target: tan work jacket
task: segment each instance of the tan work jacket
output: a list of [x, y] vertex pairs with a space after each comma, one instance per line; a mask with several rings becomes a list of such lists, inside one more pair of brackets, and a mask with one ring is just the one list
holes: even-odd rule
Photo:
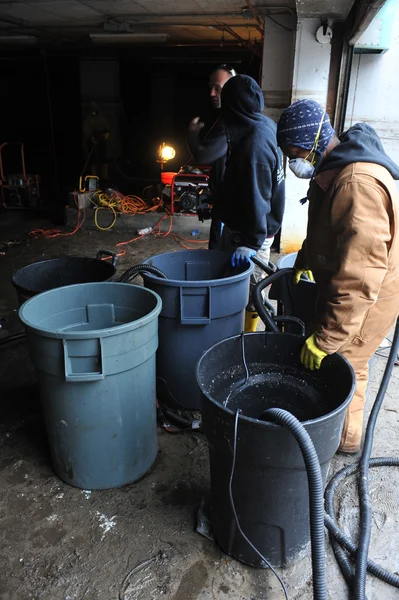
[[310, 187], [307, 237], [297, 257], [296, 268], [308, 268], [312, 270], [317, 284], [319, 295], [313, 330], [316, 334], [316, 342], [320, 349], [331, 355], [350, 339], [359, 338], [359, 343], [367, 342], [373, 332], [362, 332], [362, 325], [365, 321], [369, 310], [377, 303], [381, 303], [381, 310], [392, 312], [393, 317], [399, 313], [399, 225], [398, 217], [399, 197], [395, 182], [387, 169], [377, 164], [356, 162], [340, 170], [325, 171], [316, 176]]

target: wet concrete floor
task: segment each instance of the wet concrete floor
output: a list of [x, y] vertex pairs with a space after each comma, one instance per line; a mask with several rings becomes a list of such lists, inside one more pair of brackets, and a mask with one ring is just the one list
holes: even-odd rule
[[[171, 434], [159, 428], [159, 454], [151, 471], [140, 482], [115, 490], [89, 492], [70, 487], [55, 476], [50, 461], [34, 372], [25, 341], [0, 348], [0, 592], [0, 600], [147, 600], [159, 598], [174, 600], [279, 600], [284, 597], [271, 572], [247, 567], [225, 555], [217, 546], [195, 532], [196, 513], [202, 496], [209, 488], [207, 442], [200, 433]], [[117, 242], [129, 239], [134, 235], [114, 230], [107, 232], [80, 230], [73, 236], [44, 239], [24, 238], [25, 234], [35, 227], [52, 227], [51, 223], [18, 218], [8, 213], [0, 216], [0, 242], [23, 237], [22, 243], [11, 247], [0, 258], [0, 338], [22, 330], [17, 314], [17, 298], [10, 281], [12, 273], [20, 267], [46, 257], [84, 255], [93, 257], [100, 248], [114, 249]], [[370, 482], [373, 511], [373, 532], [370, 556], [377, 562], [395, 572], [399, 572], [399, 541], [398, 530], [399, 474], [397, 469], [383, 468], [371, 470]], [[399, 368], [394, 373], [378, 423], [373, 452], [374, 456], [399, 455]], [[118, 273], [152, 255], [167, 251], [177, 251], [181, 248], [172, 238], [158, 239], [151, 236], [125, 247], [126, 255], [120, 258]], [[286, 584], [290, 600], [312, 600], [310, 556], [293, 566], [279, 572]], [[355, 538], [359, 506], [352, 477], [341, 489], [336, 503], [342, 527]], [[326, 558], [330, 600], [344, 600], [349, 596], [329, 548]], [[367, 594], [368, 600], [392, 600], [399, 597], [399, 591], [369, 577]], [[368, 407], [375, 395], [385, 364], [384, 357], [375, 357]], [[331, 474], [354, 459], [336, 455], [331, 463]]]

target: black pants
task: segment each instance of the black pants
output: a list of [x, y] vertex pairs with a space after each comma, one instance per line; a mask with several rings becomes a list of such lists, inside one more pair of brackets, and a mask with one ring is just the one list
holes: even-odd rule
[[208, 249], [211, 250], [216, 250], [220, 249], [221, 237], [222, 226], [222, 222], [212, 218], [211, 222], [209, 234], [209, 238]]

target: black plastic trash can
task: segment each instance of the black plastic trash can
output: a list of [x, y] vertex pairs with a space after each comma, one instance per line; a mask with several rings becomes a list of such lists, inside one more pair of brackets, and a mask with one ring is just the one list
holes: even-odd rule
[[[113, 277], [116, 271], [117, 256], [114, 252], [106, 250], [100, 250], [95, 258], [83, 257], [74, 257], [68, 256], [49, 259], [32, 263], [18, 270], [12, 277], [12, 282], [17, 291], [20, 306], [30, 298], [40, 293], [57, 288], [75, 284], [108, 281]], [[112, 258], [108, 261], [100, 260], [106, 257]]]
[[[277, 425], [260, 420], [266, 408], [279, 407], [289, 411], [302, 421], [312, 440], [318, 454], [325, 484], [330, 462], [339, 445], [346, 409], [353, 395], [355, 384], [354, 370], [342, 356], [335, 354], [325, 359], [319, 371], [310, 372], [300, 365], [299, 356], [303, 338], [297, 335], [261, 332], [232, 337], [216, 344], [202, 355], [197, 366], [196, 377], [202, 396], [203, 428], [208, 440], [211, 477], [211, 503], [213, 524], [216, 541], [226, 553], [243, 562], [255, 566], [263, 566], [257, 556], [238, 532], [229, 497], [229, 481], [231, 473], [234, 443], [234, 425], [236, 409], [242, 409], [238, 422], [236, 465], [233, 482], [233, 497], [241, 526], [245, 534], [260, 552], [275, 566], [285, 566], [301, 558], [307, 551], [310, 538], [309, 521], [309, 502], [307, 476], [302, 456], [295, 439], [289, 431]], [[249, 371], [249, 379], [246, 378], [243, 355]], [[224, 403], [231, 391], [230, 399], [226, 407]]]

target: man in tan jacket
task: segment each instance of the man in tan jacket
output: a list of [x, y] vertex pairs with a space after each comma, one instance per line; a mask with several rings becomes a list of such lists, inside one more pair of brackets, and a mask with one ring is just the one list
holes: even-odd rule
[[296, 261], [297, 279], [308, 269], [314, 274], [318, 292], [316, 313], [301, 355], [301, 361], [308, 368], [318, 368], [326, 355], [341, 352], [353, 366], [357, 380], [355, 395], [348, 409], [339, 450], [349, 453], [360, 451], [363, 425], [363, 413], [368, 377], [368, 362], [394, 324], [399, 314], [399, 197], [394, 179], [399, 179], [399, 167], [387, 156], [375, 131], [364, 122], [354, 125], [338, 139], [330, 124], [328, 116], [315, 101], [303, 100], [295, 103], [283, 112], [278, 125], [278, 142], [289, 159], [289, 167], [298, 177], [311, 179], [307, 197], [309, 204], [307, 235]]

